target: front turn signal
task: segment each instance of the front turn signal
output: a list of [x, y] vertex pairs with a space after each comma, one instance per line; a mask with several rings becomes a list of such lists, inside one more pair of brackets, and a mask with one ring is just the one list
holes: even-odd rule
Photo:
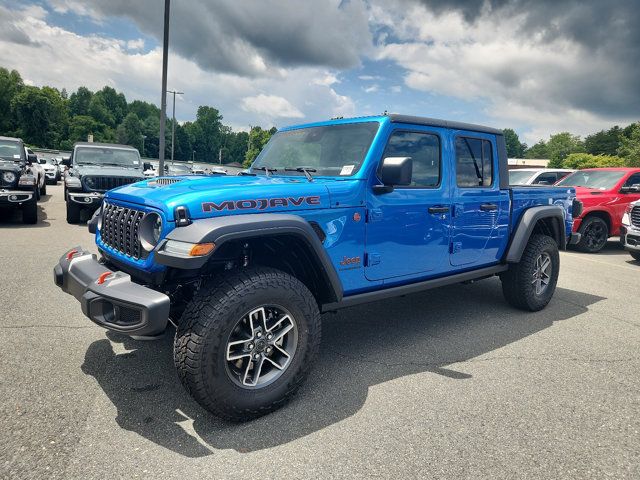
[[191, 256], [204, 256], [209, 254], [215, 247], [215, 243], [202, 243], [200, 244], [196, 244], [190, 249], [189, 254]]

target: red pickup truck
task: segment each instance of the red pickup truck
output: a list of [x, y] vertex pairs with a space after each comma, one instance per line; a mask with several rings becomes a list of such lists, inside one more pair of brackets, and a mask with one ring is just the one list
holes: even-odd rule
[[627, 207], [630, 203], [640, 199], [640, 168], [596, 168], [576, 171], [558, 182], [557, 186], [575, 187], [577, 197], [583, 204], [583, 211], [579, 217], [574, 217], [573, 232], [581, 233], [581, 239], [577, 246], [579, 250], [590, 253], [595, 253], [603, 249], [609, 237], [619, 235], [622, 217]]

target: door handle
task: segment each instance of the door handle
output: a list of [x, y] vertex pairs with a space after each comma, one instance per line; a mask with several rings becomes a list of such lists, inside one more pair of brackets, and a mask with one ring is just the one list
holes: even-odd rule
[[483, 211], [494, 211], [498, 209], [498, 206], [495, 204], [489, 203], [485, 203], [480, 205], [480, 209]]
[[432, 207], [429, 207], [427, 211], [431, 214], [436, 214], [447, 213], [451, 210], [449, 206], [436, 206]]

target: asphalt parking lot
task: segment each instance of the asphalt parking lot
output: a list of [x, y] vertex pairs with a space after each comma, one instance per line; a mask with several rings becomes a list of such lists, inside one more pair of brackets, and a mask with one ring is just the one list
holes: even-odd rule
[[612, 240], [602, 254], [562, 253], [559, 287], [549, 307], [539, 313], [524, 313], [513, 309], [504, 302], [497, 278], [446, 288], [324, 315], [322, 351], [315, 369], [295, 400], [280, 411], [241, 426], [223, 422], [203, 411], [182, 388], [173, 369], [170, 334], [156, 342], [141, 342], [105, 332], [83, 316], [76, 301], [53, 286], [52, 268], [63, 251], [75, 245], [94, 245], [86, 227], [66, 224], [61, 185], [52, 188], [41, 204], [39, 224], [24, 227], [18, 215], [0, 217], [0, 292], [2, 343], [0, 350], [0, 432], [0, 478], [9, 478], [291, 478], [640, 478], [640, 266]]

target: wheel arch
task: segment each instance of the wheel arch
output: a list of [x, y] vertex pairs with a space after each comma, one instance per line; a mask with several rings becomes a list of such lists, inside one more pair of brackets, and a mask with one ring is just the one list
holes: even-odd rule
[[513, 233], [511, 242], [505, 255], [505, 261], [508, 263], [518, 263], [520, 260], [528, 242], [533, 234], [542, 234], [550, 237], [554, 239], [560, 249], [566, 249], [566, 233], [564, 227], [564, 212], [561, 206], [538, 206], [527, 209], [521, 217]]
[[610, 213], [605, 210], [590, 210], [585, 212], [581, 215], [582, 223], [589, 217], [598, 217], [604, 220], [607, 225], [609, 232], [610, 236], [613, 228], [613, 222]]
[[[301, 217], [296, 215], [264, 213], [219, 217], [194, 221], [191, 225], [174, 229], [158, 247], [156, 258], [158, 263], [181, 269], [203, 269], [214, 263], [224, 262], [225, 258], [230, 258], [246, 249], [251, 264], [276, 268], [294, 276], [307, 286], [317, 300], [319, 305], [338, 302], [342, 299], [343, 291], [341, 282], [316, 230], [312, 225]], [[215, 248], [209, 256], [190, 259], [178, 258], [163, 252], [163, 245], [168, 239], [194, 243], [215, 243]]]

